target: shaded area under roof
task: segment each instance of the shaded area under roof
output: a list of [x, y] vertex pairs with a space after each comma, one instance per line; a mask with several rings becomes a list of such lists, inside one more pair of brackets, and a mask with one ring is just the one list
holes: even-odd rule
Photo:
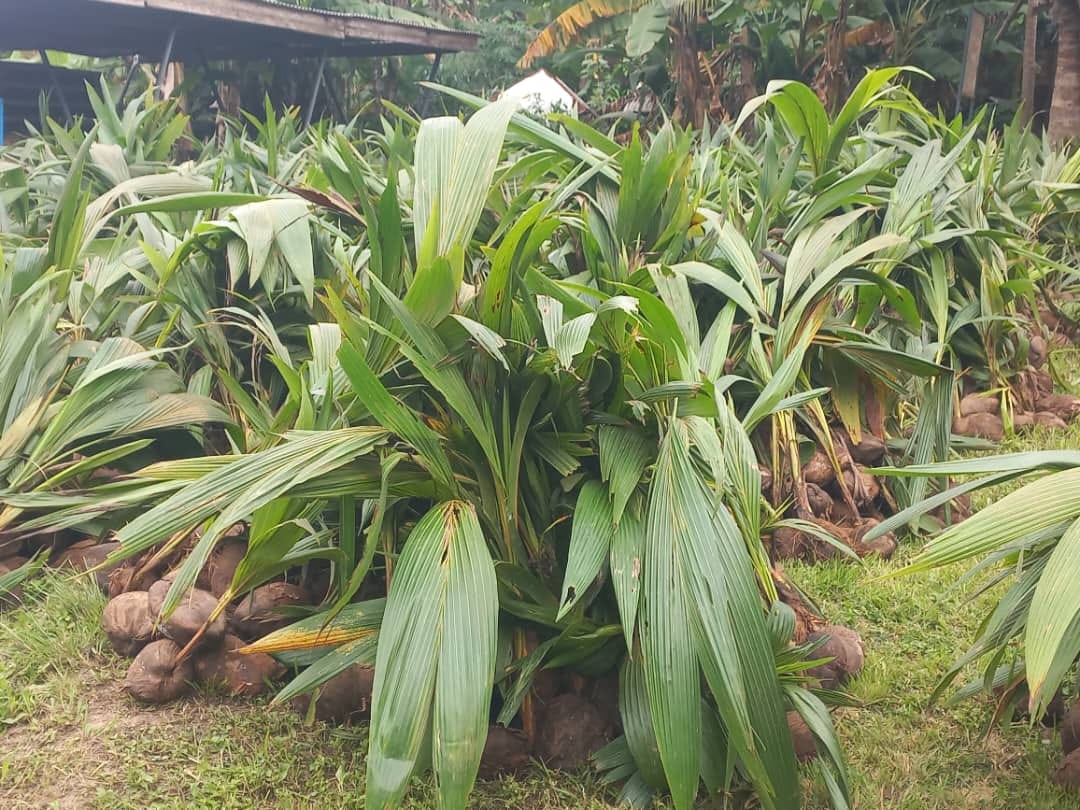
[[171, 56], [179, 61], [305, 57], [325, 55], [353, 57], [452, 52], [475, 49], [476, 34], [443, 28], [432, 23], [404, 22], [371, 16], [314, 10], [266, 0], [0, 0], [0, 51], [46, 49], [99, 57], [137, 55], [154, 62], [160, 57], [171, 30], [177, 30]]
[[85, 85], [98, 86], [99, 74], [95, 72], [51, 67], [38, 63], [4, 61], [0, 60], [0, 96], [3, 100], [8, 127], [14, 130], [21, 129], [21, 123], [25, 120], [37, 121], [39, 117], [41, 92], [45, 92], [48, 113], [59, 120], [63, 111], [53, 88], [60, 87], [72, 115], [92, 116], [93, 112]]

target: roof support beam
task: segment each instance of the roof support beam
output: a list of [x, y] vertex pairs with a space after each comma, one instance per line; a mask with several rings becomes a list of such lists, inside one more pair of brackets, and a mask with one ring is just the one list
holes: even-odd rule
[[156, 79], [156, 92], [159, 98], [164, 98], [164, 85], [167, 73], [172, 59], [172, 55], [176, 37], [177, 30], [174, 25], [169, 31], [164, 50], [160, 63]]
[[305, 129], [310, 126], [321, 89], [324, 75], [327, 58], [326, 52], [324, 50], [320, 57], [316, 73], [310, 101], [304, 113], [303, 125]]

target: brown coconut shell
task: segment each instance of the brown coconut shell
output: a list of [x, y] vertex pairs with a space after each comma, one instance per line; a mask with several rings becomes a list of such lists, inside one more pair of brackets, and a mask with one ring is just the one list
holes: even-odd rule
[[308, 712], [312, 699], [315, 700], [314, 718], [328, 723], [341, 724], [365, 719], [370, 716], [374, 677], [373, 667], [361, 664], [355, 664], [327, 681], [312, 693], [301, 695], [293, 699], [292, 706], [305, 716]]
[[29, 558], [22, 556], [10, 556], [0, 560], [0, 567], [6, 572], [14, 571], [29, 562]]
[[1063, 393], [1056, 393], [1042, 397], [1037, 403], [1036, 411], [1053, 413], [1066, 423], [1072, 421], [1080, 411], [1080, 397]]
[[818, 448], [802, 467], [802, 476], [805, 481], [824, 488], [835, 480], [835, 470], [826, 453]]
[[231, 622], [234, 632], [243, 638], [257, 639], [294, 622], [295, 618], [284, 616], [279, 612], [279, 608], [310, 604], [311, 596], [306, 588], [286, 582], [276, 581], [258, 587], [240, 601], [235, 610]]
[[197, 585], [210, 592], [217, 598], [223, 596], [231, 585], [236, 570], [247, 551], [247, 541], [236, 538], [229, 538], [224, 540], [211, 556], [200, 576]]
[[1015, 413], [1012, 418], [1013, 426], [1014, 430], [1020, 430], [1029, 428], [1033, 426], [1035, 422], [1035, 413], [1028, 411]]
[[237, 697], [251, 697], [266, 693], [269, 684], [281, 678], [286, 669], [271, 656], [263, 653], [242, 654], [238, 652], [247, 643], [235, 635], [226, 634], [220, 645], [201, 649], [193, 660], [195, 678], [201, 683], [221, 688], [226, 694]]
[[1066, 755], [1060, 761], [1051, 778], [1054, 783], [1062, 787], [1075, 790], [1080, 788], [1080, 748]]
[[601, 711], [592, 702], [577, 694], [569, 693], [559, 696], [546, 704], [540, 714], [534, 749], [534, 754], [550, 768], [561, 770], [576, 770], [586, 764], [590, 756], [610, 741], [613, 730]]
[[830, 518], [832, 514], [834, 504], [833, 499], [824, 489], [817, 485], [808, 483], [806, 487], [808, 500], [811, 510], [816, 517]]
[[811, 654], [813, 658], [832, 658], [829, 662], [810, 669], [806, 674], [812, 678], [816, 678], [823, 689], [836, 689], [861, 672], [865, 658], [861, 637], [852, 629], [838, 625], [830, 625], [808, 635], [808, 641], [826, 640]]
[[1068, 754], [1080, 748], [1080, 701], [1076, 701], [1070, 708], [1062, 720], [1061, 725], [1061, 742], [1063, 753]]
[[181, 647], [169, 638], [152, 642], [142, 649], [132, 662], [126, 675], [123, 688], [137, 700], [148, 703], [164, 703], [172, 701], [184, 694], [193, 675], [193, 667], [189, 660], [177, 662]]
[[1001, 403], [997, 396], [992, 394], [974, 393], [961, 398], [959, 405], [959, 416], [965, 417], [977, 414], [1000, 414]]
[[[209, 592], [193, 587], [182, 599], [174, 611], [164, 620], [161, 616], [161, 611], [172, 584], [171, 580], [163, 579], [151, 586], [148, 592], [150, 611], [157, 621], [162, 635], [183, 645], [188, 644], [205, 625], [216, 608], [218, 600]], [[201, 637], [201, 644], [216, 644], [225, 636], [226, 620], [223, 614], [216, 617], [206, 628]]]
[[94, 575], [95, 580], [104, 593], [108, 593], [109, 587], [109, 577], [112, 571], [119, 567], [119, 563], [100, 568], [111, 553], [120, 549], [120, 543], [100, 543], [92, 539], [86, 539], [73, 545], [53, 560], [52, 564], [59, 569], [68, 569], [78, 572], [85, 572], [95, 568]]
[[882, 522], [878, 518], [865, 518], [856, 523], [854, 535], [856, 540], [856, 549], [860, 556], [875, 555], [887, 560], [893, 556], [899, 546], [894, 532], [889, 532], [869, 542], [863, 542], [863, 537]]
[[24, 542], [22, 537], [6, 535], [0, 532], [0, 559], [15, 556], [20, 556], [24, 549]]
[[1040, 335], [1032, 335], [1029, 340], [1028, 355], [1028, 361], [1033, 368], [1041, 368], [1045, 363], [1048, 356], [1049, 347], [1047, 341]]
[[489, 729], [480, 763], [478, 775], [480, 779], [494, 779], [506, 774], [519, 772], [528, 766], [531, 760], [530, 745], [527, 737], [523, 731], [492, 724]]
[[126, 657], [133, 657], [155, 637], [154, 618], [149, 606], [149, 594], [144, 591], [133, 591], [118, 595], [107, 603], [103, 612], [102, 621], [103, 628], [113, 649], [120, 655]]
[[788, 711], [786, 717], [793, 745], [797, 758], [801, 761], [808, 761], [817, 755], [815, 739], [813, 734], [809, 727], [797, 711]]
[[1067, 428], [1067, 422], [1056, 414], [1048, 411], [1041, 411], [1034, 414], [1034, 424], [1037, 426], [1059, 430], [1063, 430]]
[[861, 440], [857, 443], [849, 442], [848, 446], [850, 454], [854, 461], [861, 465], [872, 466], [878, 465], [884, 457], [886, 452], [886, 444], [882, 439], [867, 431], [862, 431]]
[[870, 506], [881, 494], [881, 487], [877, 478], [861, 465], [856, 465], [856, 471], [858, 475], [858, 484], [855, 480], [855, 475], [850, 468], [843, 470], [843, 480], [846, 487], [851, 491], [856, 502], [862, 508]]
[[989, 439], [993, 441], [1000, 441], [1004, 436], [1004, 427], [1001, 418], [995, 414], [989, 413], [976, 413], [954, 420], [953, 431], [960, 435]]
[[773, 487], [774, 477], [772, 471], [764, 465], [760, 464], [758, 466], [760, 475], [761, 485], [761, 490], [763, 494], [768, 495], [771, 493]]

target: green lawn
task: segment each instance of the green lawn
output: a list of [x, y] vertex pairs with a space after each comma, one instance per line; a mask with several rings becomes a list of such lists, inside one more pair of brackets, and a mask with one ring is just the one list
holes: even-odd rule
[[[31, 605], [0, 617], [0, 774], [0, 806], [6, 810], [28, 807], [93, 808], [317, 808], [362, 807], [364, 730], [305, 727], [293, 711], [201, 695], [161, 708], [138, 707], [119, 690], [126, 664], [109, 651], [97, 624], [104, 600], [89, 583], [52, 576], [30, 584]], [[873, 562], [862, 568], [845, 563], [788, 567], [788, 573], [815, 596], [832, 621], [853, 626], [864, 636], [868, 664], [851, 689], [866, 705], [836, 713], [855, 788], [855, 808], [948, 808], [1076, 808], [1080, 800], [1057, 789], [1048, 781], [1059, 751], [1056, 736], [1022, 725], [987, 730], [993, 704], [985, 698], [926, 710], [927, 699], [941, 673], [972, 637], [984, 606], [951, 589], [962, 567], [908, 577], [884, 578], [915, 550], [909, 543], [892, 563]], [[612, 806], [615, 796], [588, 773], [560, 775], [538, 768], [521, 777], [480, 785], [473, 805], [482, 808], [596, 808]], [[1078, 446], [1080, 426], [1065, 433], [1041, 433], [1010, 444], [1009, 449]], [[432, 791], [425, 787], [411, 792], [410, 807], [433, 807]]]

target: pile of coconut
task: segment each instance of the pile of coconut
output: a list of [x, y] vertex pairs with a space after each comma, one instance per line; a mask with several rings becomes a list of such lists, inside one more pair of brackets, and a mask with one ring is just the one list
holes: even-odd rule
[[897, 505], [888, 491], [870, 469], [883, 463], [887, 447], [883, 438], [864, 430], [856, 442], [843, 427], [832, 428], [831, 442], [834, 458], [819, 448], [814, 451], [794, 477], [787, 469], [778, 477], [765, 467], [761, 466], [763, 494], [774, 503], [782, 501], [786, 493], [794, 493], [786, 516], [808, 523], [807, 530], [786, 526], [776, 529], [768, 539], [767, 546], [774, 562], [792, 559], [814, 561], [834, 558], [844, 552], [821, 535], [827, 535], [859, 556], [877, 555], [889, 559], [898, 547], [893, 532], [866, 543], [863, 538], [885, 518], [897, 511]]
[[1007, 413], [1002, 410], [1002, 391], [980, 391], [970, 388], [960, 400], [953, 422], [953, 432], [959, 435], [1001, 441], [1010, 425], [1015, 432], [1037, 427], [1064, 429], [1080, 414], [1080, 397], [1065, 393], [1054, 393], [1053, 379], [1045, 367], [1048, 356], [1048, 343], [1041, 335], [1031, 335], [1028, 340], [1028, 366], [1015, 375], [1011, 381], [1005, 399], [1009, 407]]
[[173, 582], [170, 572], [142, 587], [145, 580], [153, 577], [134, 565], [119, 566], [108, 575], [109, 600], [103, 612], [102, 624], [111, 645], [119, 655], [133, 658], [123, 686], [135, 699], [150, 703], [164, 703], [182, 696], [193, 683], [212, 685], [230, 695], [248, 697], [262, 694], [285, 674], [285, 668], [268, 654], [241, 652], [251, 642], [295, 621], [280, 610], [310, 604], [313, 596], [306, 586], [278, 580], [258, 587], [220, 612], [216, 606], [231, 584], [235, 570], [246, 551], [246, 542], [232, 537], [218, 548], [197, 580], [171, 613], [165, 614], [162, 609]]
[[[52, 565], [78, 571], [90, 571], [109, 598], [101, 620], [109, 643], [118, 655], [131, 659], [122, 687], [136, 700], [153, 705], [178, 700], [199, 684], [240, 699], [274, 692], [290, 672], [272, 655], [250, 649], [253, 642], [296, 621], [287, 609], [313, 604], [325, 593], [325, 583], [277, 581], [262, 585], [215, 616], [216, 608], [247, 548], [239, 532], [219, 546], [196, 582], [168, 616], [161, 610], [174, 580], [167, 563], [178, 564], [182, 552], [163, 563], [153, 555], [109, 567], [102, 566], [118, 544], [82, 540], [54, 553]], [[492, 778], [522, 770], [538, 759], [552, 769], [576, 770], [587, 764], [592, 756], [622, 732], [617, 677], [587, 678], [565, 669], [545, 669], [538, 672], [528, 697], [528, 721], [522, 729], [491, 723], [479, 771], [480, 778]], [[862, 669], [864, 649], [858, 635], [848, 628], [826, 625], [778, 573], [781, 598], [796, 609], [797, 618], [792, 643], [818, 645], [811, 656], [827, 661], [806, 673], [823, 689], [838, 689]], [[340, 725], [368, 721], [375, 674], [370, 666], [357, 663], [328, 680], [310, 694], [292, 699], [291, 706], [307, 718]], [[814, 756], [814, 737], [795, 711], [787, 715], [797, 753], [802, 759]]]

